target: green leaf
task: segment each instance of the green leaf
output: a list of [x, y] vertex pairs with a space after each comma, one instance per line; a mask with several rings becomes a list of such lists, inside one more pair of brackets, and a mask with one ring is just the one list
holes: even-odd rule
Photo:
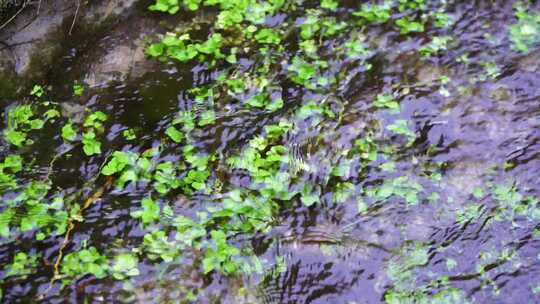
[[360, 11], [353, 13], [353, 15], [363, 18], [367, 23], [376, 24], [380, 24], [385, 22], [389, 20], [391, 15], [391, 7], [388, 2], [380, 5], [378, 4], [362, 4]]
[[135, 218], [141, 218], [143, 222], [144, 225], [150, 224], [160, 219], [160, 206], [151, 199], [152, 198], [147, 197], [142, 200], [141, 203], [143, 209], [144, 210], [140, 211], [131, 212], [131, 216]]
[[117, 279], [122, 280], [130, 276], [136, 276], [140, 274], [138, 267], [138, 258], [134, 254], [128, 253], [123, 253], [116, 256], [114, 260], [114, 263], [112, 267], [113, 276]]
[[80, 84], [74, 84], [73, 87], [73, 92], [75, 96], [82, 96], [84, 92], [84, 86]]
[[145, 50], [148, 55], [152, 57], [158, 57], [164, 54], [164, 45], [161, 43], [154, 43], [147, 47], [146, 50]]
[[400, 106], [398, 102], [390, 95], [384, 95], [378, 94], [380, 95], [377, 95], [375, 100], [373, 103], [373, 105], [379, 108], [386, 108], [391, 110], [395, 112], [399, 112], [400, 110]]
[[35, 85], [34, 85], [30, 93], [32, 95], [37, 97], [41, 97], [44, 93], [44, 90], [42, 86], [37, 84]]
[[213, 110], [209, 110], [204, 112], [203, 112], [200, 119], [198, 124], [202, 127], [204, 126], [209, 125], [214, 123], [216, 119], [215, 113]]
[[416, 134], [412, 131], [409, 129], [407, 120], [399, 119], [392, 124], [387, 126], [387, 129], [393, 133], [406, 136], [409, 140], [409, 143], [413, 142], [416, 138]]
[[112, 158], [103, 168], [101, 172], [104, 175], [109, 176], [122, 171], [127, 165], [131, 163], [131, 158], [129, 154], [125, 152], [121, 151], [115, 151]]
[[516, 6], [516, 17], [518, 18], [518, 22], [510, 26], [509, 35], [510, 33], [510, 39], [512, 43], [512, 48], [523, 53], [529, 53], [530, 48], [540, 43], [540, 13], [534, 12], [529, 12], [527, 8], [522, 6], [520, 2]]
[[335, 10], [338, 6], [338, 1], [336, 0], [321, 0], [321, 7], [326, 9]]
[[102, 153], [101, 152], [101, 143], [96, 139], [96, 135], [93, 130], [91, 131], [86, 132], [82, 134], [83, 149], [84, 153], [89, 156]]
[[85, 120], [83, 126], [92, 128], [99, 129], [103, 127], [102, 123], [106, 121], [108, 118], [107, 114], [101, 111], [96, 111], [88, 116]]
[[42, 115], [48, 119], [51, 119], [56, 117], [60, 117], [60, 112], [55, 109], [49, 109]]
[[406, 34], [414, 32], [423, 32], [424, 30], [424, 26], [421, 22], [414, 21], [411, 17], [407, 16], [396, 20], [396, 24], [400, 29], [400, 33], [402, 34]]
[[15, 210], [11, 209], [12, 208], [7, 208], [1, 213], [0, 214], [0, 236], [5, 237], [3, 238], [8, 238], [10, 233], [10, 229], [9, 225], [12, 219], [15, 215]]
[[9, 129], [4, 131], [4, 137], [5, 135], [7, 141], [12, 144], [18, 147], [21, 147], [26, 140], [26, 133], [17, 131], [15, 130]]
[[255, 39], [260, 43], [265, 44], [272, 44], [279, 45], [281, 41], [281, 37], [280, 36], [275, 30], [266, 28], [261, 30], [255, 35]]
[[178, 130], [173, 126], [171, 126], [167, 128], [165, 133], [171, 138], [174, 142], [179, 143], [183, 140], [184, 136], [184, 134]]
[[74, 141], [76, 138], [77, 134], [71, 122], [68, 122], [63, 126], [61, 130], [61, 137], [68, 141]]

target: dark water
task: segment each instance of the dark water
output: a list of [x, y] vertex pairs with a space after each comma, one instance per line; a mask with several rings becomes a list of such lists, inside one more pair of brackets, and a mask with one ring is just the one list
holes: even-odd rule
[[[540, 205], [533, 199], [539, 196], [540, 140], [540, 48], [523, 55], [512, 50], [507, 28], [515, 21], [511, 1], [451, 1], [447, 10], [456, 22], [448, 29], [429, 28], [423, 33], [405, 37], [387, 25], [363, 29], [372, 53], [366, 60], [373, 67], [367, 72], [362, 61], [335, 58], [331, 45], [341, 38], [331, 39], [323, 55], [329, 62], [331, 73], [340, 73], [346, 77], [330, 89], [307, 91], [286, 78], [286, 67], [275, 66], [270, 72], [277, 77], [285, 107], [273, 113], [243, 108], [241, 103], [224, 100], [215, 101], [216, 123], [193, 131], [192, 140], [197, 150], [216, 155], [209, 180], [222, 182], [225, 190], [246, 185], [246, 172], [232, 169], [221, 175], [219, 167], [225, 159], [238, 153], [249, 140], [263, 131], [264, 126], [286, 119], [294, 125], [281, 144], [297, 148], [305, 164], [314, 170], [294, 172], [298, 178], [320, 188], [318, 202], [307, 208], [297, 196], [282, 204], [271, 232], [237, 237], [231, 242], [240, 246], [251, 245], [261, 260], [266, 261], [264, 273], [233, 277], [202, 273], [200, 251], [186, 251], [178, 262], [155, 262], [141, 254], [138, 265], [141, 275], [133, 277], [128, 284], [111, 278], [101, 279], [86, 275], [61, 289], [61, 278], [49, 286], [64, 235], [53, 236], [37, 241], [33, 232], [16, 233], [16, 237], [0, 240], [0, 264], [10, 265], [16, 252], [42, 253], [35, 271], [26, 276], [7, 276], [4, 269], [1, 285], [4, 302], [119, 302], [140, 303], [185, 302], [188, 291], [197, 289], [198, 297], [193, 303], [380, 303], [393, 292], [409, 293], [409, 303], [423, 303], [420, 295], [446, 297], [449, 303], [538, 303], [540, 288]], [[109, 256], [140, 246], [144, 232], [138, 220], [131, 217], [130, 212], [140, 209], [140, 200], [152, 190], [149, 183], [130, 184], [122, 192], [106, 186], [106, 178], [97, 177], [101, 165], [114, 150], [142, 152], [161, 143], [165, 129], [178, 111], [198, 110], [187, 89], [212, 82], [218, 74], [205, 65], [164, 63], [138, 79], [89, 91], [82, 97], [72, 97], [58, 70], [77, 70], [77, 55], [85, 52], [72, 44], [50, 78], [52, 99], [61, 103], [79, 103], [109, 114], [101, 156], [86, 157], [80, 147], [63, 144], [58, 123], [33, 134], [35, 145], [18, 151], [4, 143], [0, 153], [19, 153], [27, 160], [35, 160], [29, 173], [18, 176], [18, 183], [44, 178], [53, 155], [66, 153], [53, 163], [53, 188], [67, 195], [80, 192], [77, 199], [83, 201], [101, 188], [104, 192], [84, 213], [84, 221], [76, 223], [63, 254], [82, 249], [81, 241]], [[177, 190], [166, 196], [176, 214], [192, 215], [220, 199], [218, 194], [196, 194], [191, 197]], [[378, 187], [404, 177], [418, 189], [416, 205], [397, 196], [381, 197], [372, 194]], [[344, 154], [357, 138], [364, 138], [371, 133], [379, 148], [379, 158], [362, 166], [360, 159]], [[294, 113], [310, 100], [328, 101], [338, 118], [319, 121], [298, 118]], [[451, 35], [455, 41], [441, 54], [423, 60], [415, 49], [436, 35]], [[399, 114], [377, 109], [371, 104], [377, 93], [396, 93], [402, 107]], [[417, 137], [411, 144], [385, 127], [402, 118]], [[179, 160], [183, 145], [167, 143], [153, 161]], [[340, 177], [324, 178], [330, 167], [349, 162], [349, 170]], [[344, 182], [350, 183], [349, 195], [341, 202], [335, 203], [336, 189]], [[254, 57], [240, 59], [239, 71], [248, 71], [261, 63]], [[496, 193], [503, 188], [522, 196], [519, 202], [504, 200]], [[120, 135], [125, 128], [134, 128], [139, 138], [128, 142]], [[296, 50], [295, 38], [288, 39], [284, 56], [290, 59]], [[119, 42], [109, 37], [91, 37], [106, 45]], [[439, 78], [444, 75], [451, 80], [442, 86]], [[149, 13], [137, 10], [132, 19]], [[498, 67], [491, 75], [486, 66]], [[385, 170], [388, 163], [393, 163], [394, 170]], [[468, 62], [457, 60], [466, 54]]]

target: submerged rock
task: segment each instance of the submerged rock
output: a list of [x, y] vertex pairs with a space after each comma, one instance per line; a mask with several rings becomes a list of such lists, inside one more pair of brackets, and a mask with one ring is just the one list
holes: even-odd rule
[[156, 24], [148, 20], [141, 19], [134, 20], [127, 25], [119, 26], [106, 37], [102, 39], [102, 45], [98, 48], [90, 50], [87, 57], [76, 62], [86, 67], [82, 77], [84, 82], [91, 87], [97, 87], [105, 85], [113, 81], [124, 81], [130, 78], [136, 78], [141, 76], [147, 71], [156, 66], [158, 62], [147, 58], [144, 51], [147, 42], [145, 38], [154, 32], [152, 29], [156, 28]]
[[[133, 72], [139, 76], [144, 69], [139, 66], [133, 69], [134, 63], [144, 61], [144, 35], [152, 32], [152, 24], [145, 21], [143, 16], [136, 16], [137, 20], [130, 20], [129, 24], [120, 22], [131, 17], [135, 11], [136, 0], [124, 0], [81, 2], [73, 1], [69, 2], [56, 0], [29, 4], [0, 31], [0, 96], [13, 96], [23, 88], [39, 82], [44, 82], [52, 71], [65, 70], [63, 76], [71, 77], [75, 80], [83, 79], [92, 86], [118, 79], [125, 80], [127, 75]], [[84, 50], [70, 49], [70, 45], [82, 39], [95, 42], [109, 39], [108, 43], [88, 43]], [[69, 74], [69, 70], [77, 69], [69, 64], [78, 64], [88, 70]], [[66, 78], [63, 83], [70, 82]]]

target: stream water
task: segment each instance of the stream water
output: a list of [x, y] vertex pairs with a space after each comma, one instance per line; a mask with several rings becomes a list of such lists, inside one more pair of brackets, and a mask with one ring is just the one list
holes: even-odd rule
[[[340, 80], [328, 88], [309, 90], [288, 79], [285, 63], [272, 64], [268, 72], [276, 85], [272, 93], [283, 98], [283, 107], [275, 111], [246, 107], [243, 102], [250, 94], [216, 98], [210, 105], [196, 102], [189, 90], [213, 83], [226, 70], [230, 78], [255, 71], [265, 64], [257, 54], [238, 58], [238, 64], [212, 67], [205, 63], [160, 62], [140, 78], [113, 82], [98, 88], [86, 88], [82, 96], [72, 95], [72, 83], [65, 80], [76, 73], [89, 47], [111, 48], [117, 40], [110, 37], [74, 37], [43, 83], [47, 90], [43, 99], [24, 95], [8, 102], [4, 112], [22, 104], [37, 104], [46, 99], [57, 102], [61, 117], [46, 122], [44, 128], [30, 132], [33, 143], [18, 149], [4, 140], [0, 146], [0, 160], [13, 153], [22, 156], [24, 169], [15, 175], [18, 187], [0, 188], [1, 211], [14, 207], [18, 214], [8, 219], [8, 234], [0, 237], [0, 284], [4, 303], [96, 303], [100, 302], [155, 303], [431, 303], [538, 303], [540, 288], [540, 179], [540, 50], [537, 45], [525, 53], [513, 51], [508, 29], [515, 21], [512, 1], [450, 1], [446, 8], [454, 22], [445, 30], [433, 28], [411, 36], [402, 35], [396, 28], [382, 24], [361, 31], [371, 53], [355, 61], [337, 55], [335, 47], [353, 32], [324, 41], [318, 52], [329, 63], [328, 74], [339, 75]], [[270, 144], [286, 147], [288, 158], [275, 168], [275, 183], [293, 197], [280, 193], [268, 225], [251, 233], [227, 232], [228, 244], [251, 251], [261, 264], [260, 271], [227, 275], [219, 271], [204, 272], [201, 264], [207, 247], [173, 243], [180, 233], [169, 224], [177, 214], [196, 220], [201, 212], [219, 207], [233, 190], [249, 191], [258, 198], [259, 188], [253, 186], [253, 172], [228, 160], [246, 150], [256, 136], [267, 136], [267, 126], [281, 122], [290, 125], [284, 135]], [[186, 142], [174, 143], [164, 133], [178, 113], [190, 112], [199, 117], [212, 106], [216, 120], [185, 133], [198, 154], [209, 156], [209, 175], [204, 182], [208, 191], [187, 191], [182, 186], [158, 197], [152, 179], [127, 182], [123, 190], [115, 186], [119, 176], [106, 177], [99, 173], [115, 151], [129, 151], [140, 154], [153, 148], [159, 151], [149, 158], [154, 166], [165, 161], [183, 162]], [[88, 273], [68, 279], [67, 270], [55, 272], [57, 257], [95, 246], [111, 266], [118, 255], [127, 252], [137, 257], [137, 275], [97, 277]], [[51, 181], [50, 187], [39, 200], [50, 202], [61, 196], [73, 227], [68, 233], [53, 234], [54, 225], [36, 223], [28, 229], [21, 228], [31, 208], [13, 200], [32, 181]], [[60, 131], [69, 118], [74, 123], [98, 110], [107, 114], [100, 139], [101, 154], [86, 156], [80, 143], [63, 140]], [[165, 204], [174, 215], [163, 212], [153, 227], [144, 225], [133, 213], [141, 209], [141, 200], [151, 195], [164, 211]], [[159, 257], [166, 245], [158, 250], [143, 242], [144, 235], [161, 229], [179, 251], [170, 262]], [[416, 50], [435, 35], [447, 34], [454, 39], [447, 49], [426, 59]], [[306, 10], [317, 6], [308, 1], [291, 15], [278, 14], [265, 22], [270, 26], [292, 18], [300, 23]], [[400, 104], [397, 112], [372, 105], [381, 94], [391, 95]], [[347, 11], [359, 8], [355, 1], [340, 1], [344, 10], [333, 13], [342, 21], [354, 23]], [[12, 264], [20, 251], [36, 259], [14, 275]], [[284, 41], [283, 60], [290, 60], [299, 51], [295, 36]], [[303, 116], [311, 101], [324, 106], [327, 114], [314, 110]], [[152, 13], [138, 6], [126, 22]], [[368, 150], [359, 147], [358, 139], [372, 140]], [[137, 136], [129, 141], [122, 133], [131, 128]], [[195, 13], [181, 13], [179, 19], [188, 20]], [[79, 218], [73, 215], [73, 208], [83, 208]], [[531, 11], [540, 11], [538, 3], [531, 2]], [[51, 206], [49, 214], [59, 217]], [[1, 128], [8, 129], [6, 117]], [[211, 229], [221, 225], [217, 219]], [[179, 179], [187, 174], [180, 169]]]

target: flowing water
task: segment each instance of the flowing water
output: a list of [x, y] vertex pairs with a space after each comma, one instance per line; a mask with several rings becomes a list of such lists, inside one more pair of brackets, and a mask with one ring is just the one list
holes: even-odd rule
[[[221, 71], [233, 76], [251, 73], [264, 64], [258, 54], [240, 58], [235, 66], [164, 62], [135, 80], [114, 82], [98, 88], [87, 88], [82, 96], [74, 96], [64, 77], [75, 77], [90, 44], [107, 48], [120, 41], [114, 37], [75, 37], [48, 75], [46, 98], [58, 103], [61, 117], [30, 133], [34, 143], [19, 149], [4, 141], [0, 147], [0, 160], [10, 154], [22, 155], [25, 169], [15, 176], [18, 186], [34, 181], [51, 181], [51, 186], [40, 199], [48, 202], [61, 195], [68, 213], [79, 207], [81, 217], [69, 221], [67, 233], [54, 234], [54, 225], [35, 225], [27, 230], [20, 228], [29, 209], [9, 202], [23, 190], [2, 190], [3, 210], [16, 205], [19, 215], [8, 220], [9, 232], [0, 239], [1, 287], [4, 302], [87, 303], [107, 302], [148, 303], [381, 303], [425, 303], [438, 300], [447, 303], [537, 303], [540, 298], [540, 181], [540, 49], [532, 47], [526, 54], [514, 51], [509, 36], [509, 26], [515, 23], [513, 1], [448, 1], [446, 8], [454, 20], [448, 29], [429, 28], [425, 32], [407, 36], [390, 26], [378, 25], [325, 40], [319, 51], [329, 65], [326, 73], [340, 76], [337, 82], [327, 87], [309, 90], [287, 79], [287, 67], [271, 64], [268, 72], [276, 86], [271, 93], [283, 98], [283, 107], [276, 111], [245, 107], [242, 101], [254, 94], [221, 95], [210, 103], [195, 102], [189, 89], [213, 83]], [[170, 262], [150, 254], [142, 239], [149, 231], [162, 229], [173, 244], [178, 233], [169, 224], [177, 214], [196, 220], [199, 213], [219, 206], [232, 190], [245, 189], [258, 196], [252, 171], [227, 160], [245, 151], [253, 138], [267, 134], [264, 127], [281, 122], [289, 127], [272, 145], [282, 145], [289, 157], [274, 167], [279, 195], [275, 194], [272, 220], [252, 233], [227, 233], [228, 243], [242, 249], [250, 248], [261, 264], [260, 271], [228, 276], [219, 271], [203, 272], [204, 240], [201, 246], [171, 245], [181, 251]], [[149, 158], [154, 165], [163, 161], [182, 162], [185, 142], [174, 143], [164, 133], [178, 113], [190, 112], [199, 117], [213, 107], [216, 121], [192, 129], [187, 136], [198, 154], [210, 155], [206, 192], [177, 188], [157, 197], [152, 181], [127, 182], [123, 190], [115, 186], [119, 175], [108, 177], [98, 174], [115, 150], [141, 153], [155, 147], [159, 151]], [[95, 246], [111, 266], [115, 256], [128, 252], [137, 257], [138, 275], [96, 277], [87, 273], [68, 280], [64, 270], [54, 271], [58, 257]], [[69, 118], [75, 123], [98, 109], [108, 115], [101, 138], [101, 154], [85, 156], [80, 143], [65, 142], [58, 132]], [[169, 206], [174, 215], [160, 215], [159, 223], [149, 228], [131, 213], [141, 209], [141, 200], [150, 195], [162, 206]], [[335, 48], [349, 35], [363, 35], [371, 53], [358, 60], [339, 57]], [[450, 35], [453, 40], [447, 49], [426, 59], [416, 50], [436, 35]], [[19, 251], [37, 258], [26, 273], [10, 274], [10, 267]], [[400, 103], [399, 112], [373, 106], [377, 94], [391, 94]], [[266, 22], [270, 26], [302, 15], [315, 5], [307, 1], [294, 14], [279, 14]], [[283, 60], [289, 60], [299, 51], [294, 33], [284, 41]], [[342, 10], [332, 13], [341, 20], [354, 23], [347, 11], [359, 8], [355, 1], [342, 1]], [[37, 102], [35, 97], [23, 96], [15, 100], [3, 101], [5, 114], [19, 104]], [[136, 7], [127, 21], [151, 17], [144, 7]], [[312, 101], [326, 110], [297, 114]], [[121, 134], [128, 128], [135, 130], [136, 139], [130, 141]], [[404, 122], [410, 133], [386, 128]], [[358, 139], [364, 139], [368, 149], [359, 148]], [[192, 13], [179, 16], [185, 21], [193, 17]], [[540, 11], [540, 6], [533, 2], [531, 10]], [[44, 239], [36, 235], [45, 230]], [[221, 225], [216, 219], [212, 229]]]

